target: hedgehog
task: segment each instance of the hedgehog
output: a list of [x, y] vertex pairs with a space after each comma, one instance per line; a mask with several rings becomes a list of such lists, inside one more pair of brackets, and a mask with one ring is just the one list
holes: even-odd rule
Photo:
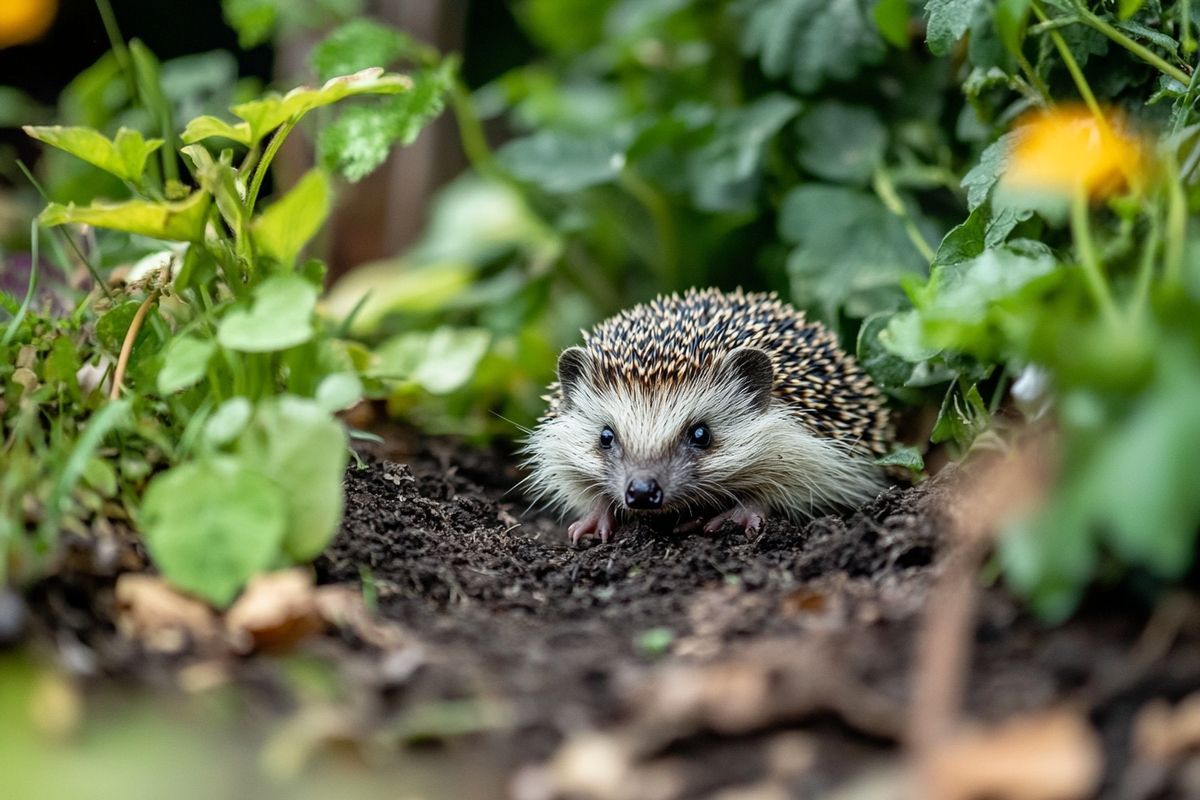
[[666, 516], [685, 526], [705, 521], [704, 529], [712, 533], [731, 523], [752, 535], [772, 513], [801, 521], [821, 512], [858, 505], [883, 487], [883, 473], [874, 462], [892, 443], [891, 421], [880, 391], [830, 331], [772, 293], [745, 293], [693, 289], [629, 308], [583, 333], [584, 345], [566, 348], [557, 361], [557, 381], [548, 387], [548, 408], [524, 444], [527, 481], [535, 498], [577, 517], [567, 530], [572, 543], [593, 534], [606, 543], [619, 522], [635, 517]]

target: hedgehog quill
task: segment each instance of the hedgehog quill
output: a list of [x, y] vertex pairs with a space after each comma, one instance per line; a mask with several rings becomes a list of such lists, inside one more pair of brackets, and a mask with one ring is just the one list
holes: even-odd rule
[[730, 522], [754, 533], [769, 514], [804, 519], [824, 510], [855, 505], [871, 497], [884, 483], [875, 459], [890, 448], [893, 430], [880, 392], [851, 356], [841, 350], [833, 334], [772, 294], [691, 290], [627, 309], [584, 334], [584, 345], [567, 348], [558, 359], [558, 381], [549, 387], [548, 408], [523, 448], [534, 496], [578, 518], [567, 528], [572, 542], [591, 534], [607, 542], [619, 520], [638, 515], [670, 515], [680, 520], [707, 519], [704, 529], [714, 532]]

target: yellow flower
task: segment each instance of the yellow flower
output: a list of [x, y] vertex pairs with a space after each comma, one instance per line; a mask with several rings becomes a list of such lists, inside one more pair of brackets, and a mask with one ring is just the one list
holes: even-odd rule
[[47, 31], [55, 17], [59, 0], [0, 0], [0, 48], [28, 42], [38, 39]]
[[1006, 188], [1069, 194], [1082, 190], [1093, 199], [1109, 196], [1126, 188], [1137, 189], [1141, 186], [1146, 161], [1142, 143], [1115, 114], [1102, 119], [1082, 107], [1062, 107], [1035, 114], [1018, 127], [1019, 137], [1003, 179]]

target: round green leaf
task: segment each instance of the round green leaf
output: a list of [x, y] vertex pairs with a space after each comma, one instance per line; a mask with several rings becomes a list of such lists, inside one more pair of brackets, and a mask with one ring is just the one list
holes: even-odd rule
[[184, 337], [173, 340], [166, 350], [163, 365], [157, 377], [158, 393], [167, 394], [190, 387], [202, 379], [207, 369], [208, 363], [216, 349], [215, 343], [191, 337]]
[[317, 297], [317, 290], [304, 279], [294, 275], [281, 275], [267, 279], [255, 290], [252, 308], [236, 308], [222, 320], [218, 329], [218, 342], [224, 347], [245, 352], [271, 352], [285, 349], [308, 341], [313, 335], [311, 320]]
[[140, 522], [151, 557], [169, 583], [207, 599], [218, 606], [226, 606], [251, 577], [269, 567], [276, 557], [285, 532], [286, 506], [280, 489], [267, 477], [228, 456], [180, 465], [154, 478], [146, 492]]

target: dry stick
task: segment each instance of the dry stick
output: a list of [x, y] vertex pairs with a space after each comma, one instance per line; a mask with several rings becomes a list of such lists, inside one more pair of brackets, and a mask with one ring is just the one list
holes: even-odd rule
[[110, 392], [110, 400], [118, 399], [132, 349], [145, 318], [150, 308], [159, 295], [160, 291], [157, 287], [145, 298], [137, 310], [124, 338], [116, 367]]

